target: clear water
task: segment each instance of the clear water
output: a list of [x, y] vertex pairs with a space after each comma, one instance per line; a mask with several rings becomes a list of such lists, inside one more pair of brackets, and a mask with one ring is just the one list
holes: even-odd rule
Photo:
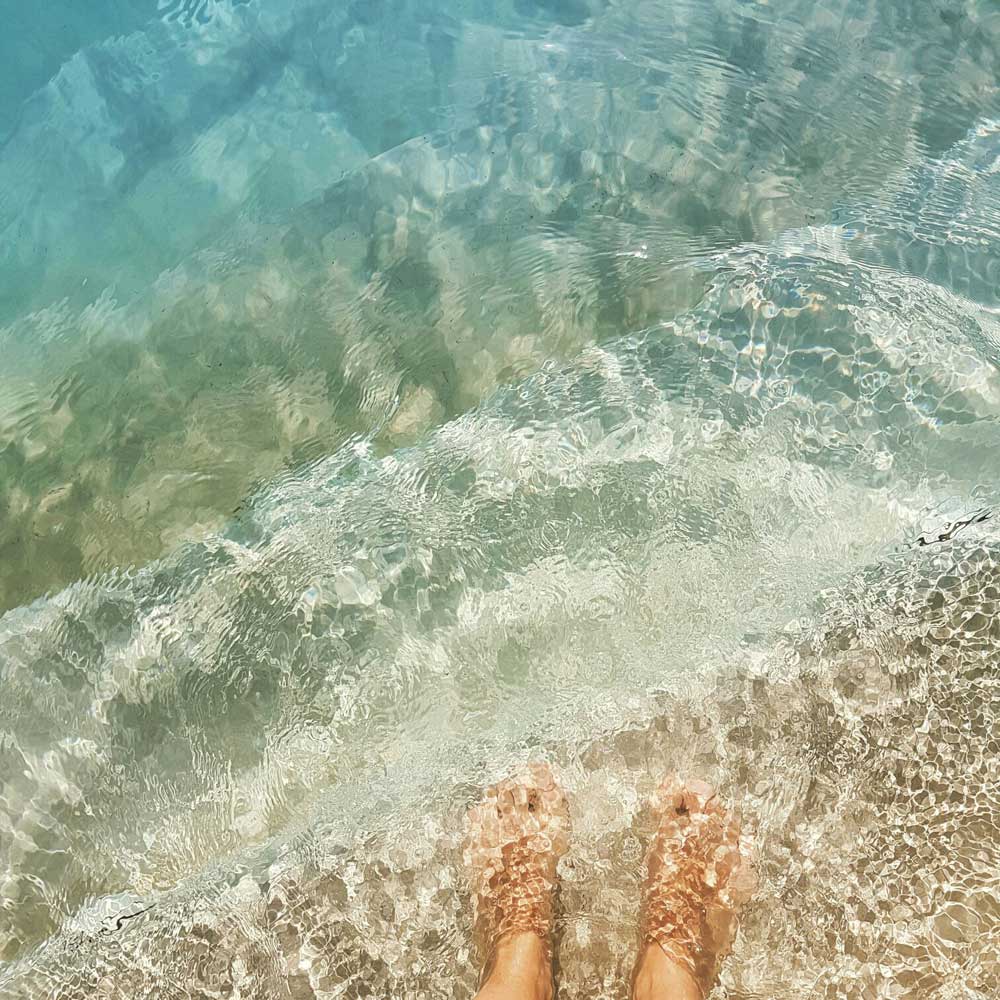
[[461, 817], [479, 786], [530, 755], [558, 763], [572, 797], [576, 841], [566, 864], [558, 951], [561, 997], [623, 997], [632, 950], [645, 818], [641, 798], [668, 767], [718, 781], [755, 831], [761, 887], [716, 994], [733, 998], [994, 998], [1000, 978], [1000, 515], [992, 518], [1000, 466], [1000, 11], [991, 0], [495, 0], [124, 0], [26, 5], [0, 0], [0, 607], [0, 996], [14, 998], [471, 997], [476, 981], [459, 847]]

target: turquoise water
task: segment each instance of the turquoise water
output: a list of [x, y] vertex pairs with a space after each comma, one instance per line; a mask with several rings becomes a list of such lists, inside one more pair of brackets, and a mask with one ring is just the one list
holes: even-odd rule
[[993, 997], [1000, 972], [999, 543], [996, 517], [1000, 403], [1000, 12], [992, 2], [725, 0], [354, 0], [103, 0], [5, 9], [0, 72], [0, 997], [471, 997], [477, 983], [459, 849], [462, 815], [479, 787], [531, 755], [555, 762], [571, 794], [575, 832], [560, 905], [560, 997], [624, 997], [632, 952], [647, 792], [669, 767], [709, 777], [740, 803], [756, 839], [761, 883], [717, 996], [941, 999]]

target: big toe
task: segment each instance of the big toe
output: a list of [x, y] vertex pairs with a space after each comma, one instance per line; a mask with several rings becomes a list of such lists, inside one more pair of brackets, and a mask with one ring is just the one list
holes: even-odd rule
[[532, 834], [547, 832], [557, 845], [564, 839], [560, 835], [567, 825], [568, 813], [566, 797], [551, 768], [544, 764], [534, 764], [526, 767], [493, 787], [488, 788], [481, 803], [470, 811], [469, 818], [471, 826], [502, 842], [510, 842]]
[[665, 821], [676, 817], [703, 813], [720, 814], [724, 812], [714, 787], [708, 783], [698, 779], [686, 780], [675, 774], [670, 774], [663, 780], [653, 798], [653, 806]]
[[684, 805], [691, 811], [706, 811], [710, 804], [718, 804], [715, 788], [706, 782], [695, 779], [684, 783], [682, 797]]

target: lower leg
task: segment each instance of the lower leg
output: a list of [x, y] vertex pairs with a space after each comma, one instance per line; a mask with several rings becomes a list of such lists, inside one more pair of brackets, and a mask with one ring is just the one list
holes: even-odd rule
[[551, 938], [557, 861], [566, 848], [568, 818], [565, 798], [550, 769], [537, 765], [487, 791], [482, 802], [469, 812], [465, 857], [472, 881], [477, 936], [486, 961], [477, 1000], [552, 1000]]
[[528, 932], [508, 937], [497, 944], [481, 988], [477, 995], [477, 1000], [551, 1000], [553, 994], [551, 961], [546, 945], [533, 933]]
[[735, 933], [737, 912], [753, 891], [754, 881], [736, 819], [725, 811], [711, 787], [701, 782], [681, 783], [677, 778], [668, 778], [658, 792], [659, 826], [647, 858], [648, 872], [643, 895], [640, 951], [633, 976], [632, 1000], [701, 1000], [711, 989]]
[[648, 942], [641, 947], [633, 976], [632, 989], [632, 1000], [703, 1000], [702, 990], [690, 972], [668, 956], [658, 944]]

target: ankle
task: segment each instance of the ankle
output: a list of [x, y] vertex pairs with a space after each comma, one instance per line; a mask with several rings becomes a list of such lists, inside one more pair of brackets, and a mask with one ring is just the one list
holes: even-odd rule
[[526, 1000], [552, 1000], [553, 992], [552, 969], [548, 946], [534, 933], [524, 932], [505, 937], [496, 945], [488, 972], [479, 997], [518, 995]]
[[633, 977], [632, 996], [633, 1000], [703, 1000], [704, 993], [694, 977], [685, 967], [669, 957], [659, 945], [654, 942], [645, 942], [641, 948]]

